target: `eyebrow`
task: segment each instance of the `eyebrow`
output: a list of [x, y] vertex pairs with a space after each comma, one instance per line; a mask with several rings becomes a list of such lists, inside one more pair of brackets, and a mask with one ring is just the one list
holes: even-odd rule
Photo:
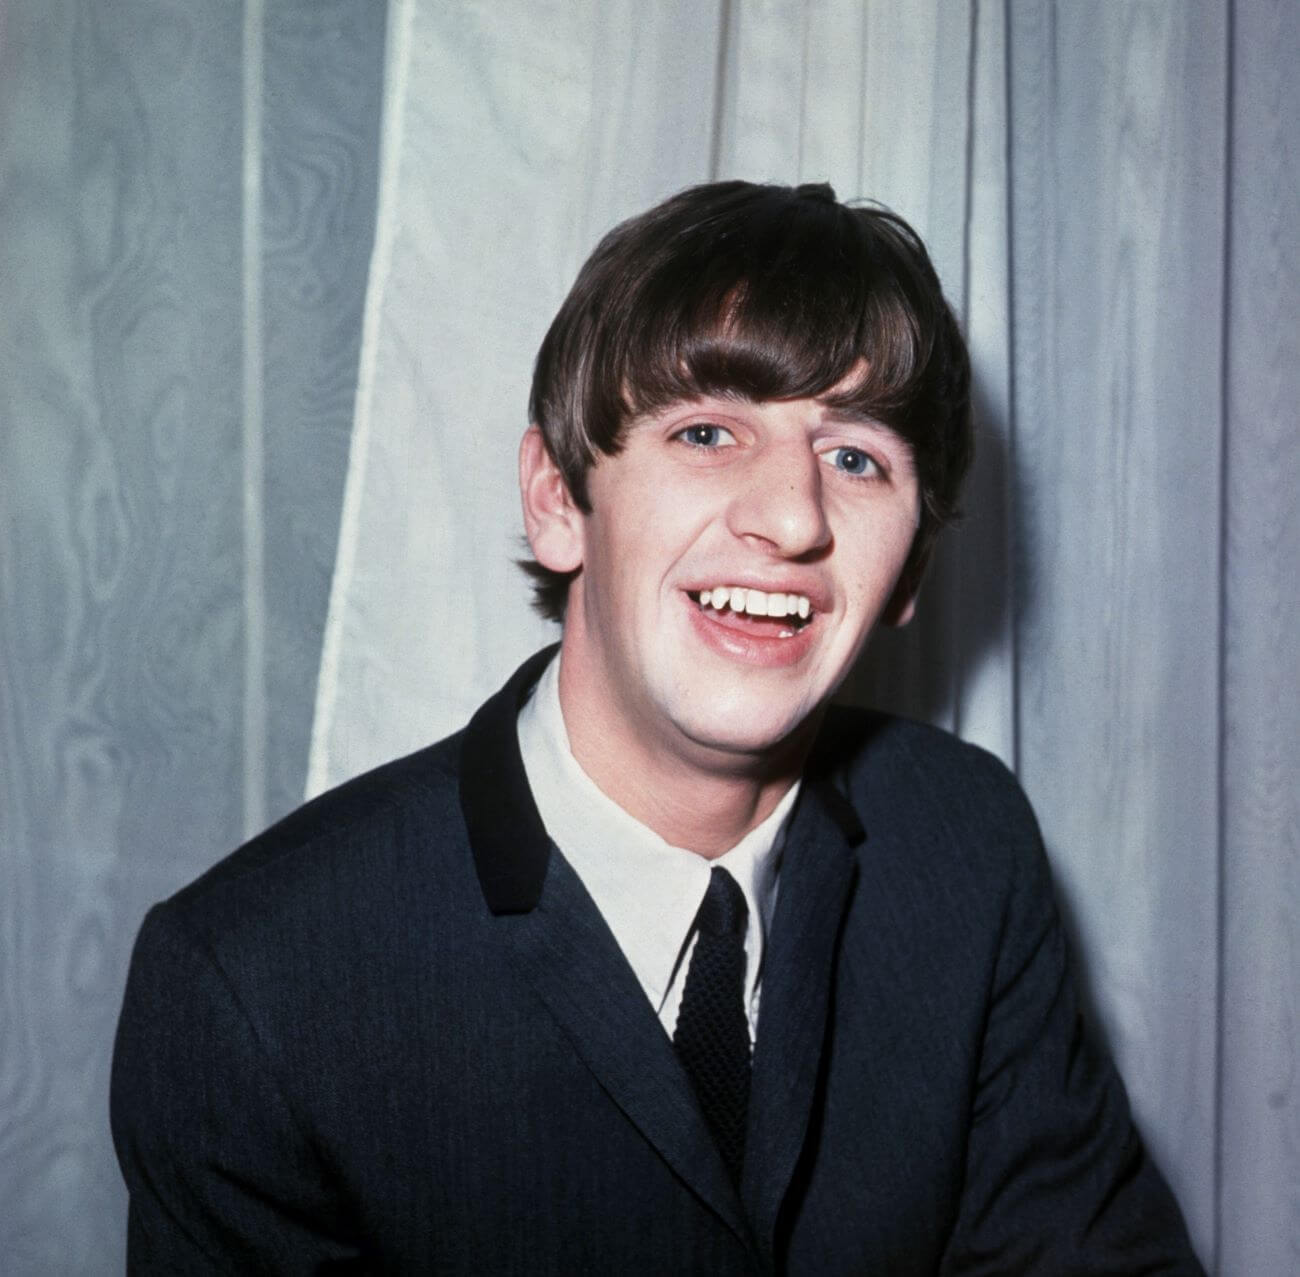
[[827, 414], [828, 419], [838, 422], [870, 424], [884, 424], [865, 410], [848, 405], [839, 405], [831, 404], [819, 399]]
[[831, 424], [855, 425], [885, 432], [897, 438], [902, 442], [907, 442], [902, 433], [884, 421], [864, 410], [848, 406], [829, 405], [822, 402], [826, 412], [826, 421]]

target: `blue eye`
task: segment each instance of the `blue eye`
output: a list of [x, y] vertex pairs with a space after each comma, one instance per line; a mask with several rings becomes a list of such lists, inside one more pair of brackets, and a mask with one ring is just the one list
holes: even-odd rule
[[833, 449], [826, 454], [835, 468], [853, 477], [866, 477], [879, 473], [879, 466], [869, 454], [858, 448], [846, 446]]
[[706, 449], [718, 448], [732, 440], [731, 433], [721, 426], [713, 424], [696, 424], [684, 428], [678, 435], [683, 441], [693, 446]]

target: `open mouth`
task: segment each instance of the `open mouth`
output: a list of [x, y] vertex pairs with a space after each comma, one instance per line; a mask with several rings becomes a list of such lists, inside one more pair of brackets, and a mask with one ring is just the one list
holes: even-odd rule
[[814, 615], [808, 596], [740, 587], [721, 587], [689, 592], [689, 596], [701, 609], [722, 623], [754, 633], [764, 633], [784, 638], [790, 637], [810, 624]]

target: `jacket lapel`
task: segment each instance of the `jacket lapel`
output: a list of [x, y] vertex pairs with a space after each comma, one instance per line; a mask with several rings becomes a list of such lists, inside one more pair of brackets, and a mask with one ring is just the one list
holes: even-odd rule
[[510, 921], [519, 966], [605, 1091], [651, 1143], [677, 1175], [748, 1244], [750, 1238], [738, 1196], [669, 1039], [614, 938], [572, 868], [557, 854], [552, 859], [540, 905], [527, 915]]
[[604, 1089], [679, 1176], [747, 1243], [751, 1242], [738, 1197], [671, 1044], [613, 936], [578, 877], [548, 839], [528, 786], [518, 745], [516, 722], [519, 708], [554, 651], [553, 647], [530, 659], [503, 689], [483, 706], [466, 729], [461, 762], [460, 793], [477, 872], [486, 901], [512, 947], [522, 976], [530, 983]]
[[762, 1252], [770, 1259], [778, 1211], [791, 1180], [807, 1134], [825, 1046], [836, 949], [856, 871], [853, 846], [865, 836], [854, 810], [828, 780], [809, 776], [788, 833], [780, 873], [778, 901], [763, 971], [761, 1011], [754, 1060], [743, 1189], [746, 1212]]

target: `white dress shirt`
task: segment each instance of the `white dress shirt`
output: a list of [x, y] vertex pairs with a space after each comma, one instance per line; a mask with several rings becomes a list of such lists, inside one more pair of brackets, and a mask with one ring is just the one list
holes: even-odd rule
[[694, 937], [693, 924], [715, 864], [726, 869], [741, 887], [748, 907], [745, 996], [752, 1042], [756, 1034], [764, 941], [775, 906], [778, 863], [787, 820], [800, 785], [794, 784], [770, 815], [730, 850], [713, 860], [670, 844], [615, 803], [585, 773], [572, 754], [559, 700], [559, 656], [547, 667], [518, 717], [518, 734], [525, 771], [544, 826], [593, 899], [670, 1037], [674, 1031]]

